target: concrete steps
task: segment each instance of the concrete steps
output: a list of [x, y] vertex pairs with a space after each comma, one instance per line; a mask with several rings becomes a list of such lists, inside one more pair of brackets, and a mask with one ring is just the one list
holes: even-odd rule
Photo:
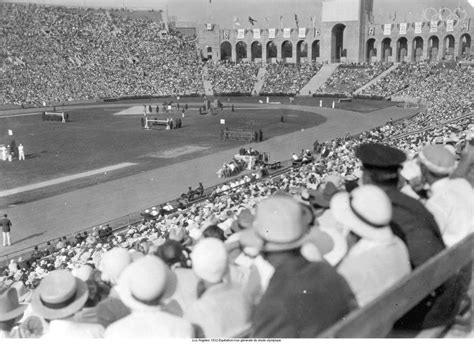
[[299, 91], [299, 95], [307, 96], [312, 94], [316, 92], [326, 81], [334, 72], [340, 64], [324, 64], [317, 74], [311, 78], [311, 80]]
[[363, 86], [355, 91], [354, 94], [360, 94], [366, 88], [367, 88], [373, 84], [374, 84], [379, 80], [384, 77], [392, 71], [397, 68], [400, 63], [396, 63], [391, 66], [391, 67], [380, 74]]
[[255, 82], [254, 87], [252, 91], [252, 95], [259, 95], [260, 92], [263, 86], [265, 79], [266, 71], [265, 67], [260, 67], [258, 71], [257, 77], [257, 81]]

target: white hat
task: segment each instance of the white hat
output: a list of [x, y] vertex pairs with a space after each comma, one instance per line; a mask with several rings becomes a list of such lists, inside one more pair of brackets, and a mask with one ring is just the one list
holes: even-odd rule
[[137, 311], [155, 310], [159, 307], [163, 300], [172, 296], [176, 288], [176, 277], [161, 259], [155, 256], [147, 255], [138, 259], [127, 267], [120, 276], [118, 284], [116, 288], [123, 303], [131, 309]]
[[423, 149], [419, 154], [419, 159], [422, 164], [431, 172], [436, 174], [445, 175], [449, 175], [455, 168], [455, 157], [452, 152], [451, 152], [442, 145], [426, 145]]
[[228, 255], [224, 244], [221, 240], [214, 238], [205, 238], [198, 242], [191, 253], [194, 274], [200, 278], [211, 283], [217, 283], [221, 281], [227, 271], [228, 265]]
[[392, 217], [392, 206], [389, 198], [383, 190], [374, 185], [364, 185], [353, 190], [350, 194], [346, 192], [340, 192], [333, 197], [330, 203], [330, 208], [336, 220], [348, 227], [355, 233], [363, 238], [379, 241], [390, 239], [393, 235], [389, 225]]
[[100, 269], [104, 278], [114, 284], [117, 283], [118, 279], [125, 268], [132, 262], [132, 258], [130, 254], [126, 249], [122, 248], [115, 247], [103, 254], [100, 264]]

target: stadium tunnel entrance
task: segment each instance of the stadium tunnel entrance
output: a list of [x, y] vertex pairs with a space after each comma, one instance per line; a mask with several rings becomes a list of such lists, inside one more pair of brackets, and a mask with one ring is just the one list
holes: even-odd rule
[[343, 41], [344, 31], [346, 26], [343, 24], [337, 24], [332, 28], [331, 37], [331, 60], [333, 63], [337, 63], [341, 61], [341, 57], [345, 57], [346, 56], [345, 51], [343, 47]]

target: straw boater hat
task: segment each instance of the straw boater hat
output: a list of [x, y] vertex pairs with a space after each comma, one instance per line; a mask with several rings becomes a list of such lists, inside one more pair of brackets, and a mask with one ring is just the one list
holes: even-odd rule
[[135, 311], [139, 311], [156, 310], [164, 300], [170, 298], [174, 293], [176, 289], [176, 276], [160, 258], [148, 255], [138, 259], [127, 267], [121, 275], [117, 286], [117, 290], [123, 303], [131, 309]]
[[345, 192], [341, 192], [337, 194], [332, 198], [330, 208], [336, 220], [343, 224], [356, 234], [363, 238], [375, 241], [384, 241], [390, 239], [393, 235], [389, 224], [392, 217], [392, 206], [389, 198], [383, 190], [374, 185], [363, 185], [350, 193]]
[[442, 145], [426, 145], [423, 149], [419, 154], [419, 159], [420, 163], [424, 165], [430, 172], [440, 175], [448, 175], [452, 173], [455, 169], [456, 161], [454, 154], [447, 149]]
[[310, 243], [314, 244], [323, 255], [331, 249], [326, 245], [330, 245], [331, 241], [329, 236], [318, 231], [314, 232], [310, 232], [310, 226], [309, 219], [307, 215], [307, 208], [297, 201], [292, 196], [278, 195], [274, 195], [262, 201], [257, 205], [256, 216], [252, 226], [250, 229], [241, 233], [240, 242], [245, 247], [255, 248], [264, 252], [273, 252], [290, 250], [299, 248], [305, 244]]
[[28, 306], [27, 304], [20, 304], [18, 298], [18, 293], [16, 289], [12, 287], [6, 289], [0, 293], [0, 322], [8, 321], [16, 318], [22, 315]]
[[33, 294], [31, 304], [34, 311], [43, 318], [52, 320], [57, 319], [61, 319], [72, 315], [83, 307], [87, 300], [88, 296], [88, 292], [87, 285], [81, 280], [73, 276], [69, 270], [57, 270], [52, 272], [42, 280], [40, 284]]

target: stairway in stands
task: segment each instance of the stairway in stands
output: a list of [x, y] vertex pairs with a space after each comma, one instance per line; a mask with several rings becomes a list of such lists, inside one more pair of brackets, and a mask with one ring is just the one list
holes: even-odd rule
[[203, 68], [202, 78], [204, 90], [205, 90], [205, 95], [208, 96], [213, 96], [214, 94], [213, 90], [213, 86], [211, 82], [208, 78], [208, 68], [206, 64]]
[[255, 82], [254, 87], [252, 91], [252, 95], [259, 95], [260, 92], [263, 86], [265, 79], [266, 70], [265, 67], [260, 67], [257, 74], [257, 81]]
[[362, 93], [363, 90], [371, 85], [376, 83], [379, 80], [388, 74], [395, 69], [396, 69], [399, 64], [400, 63], [395, 63], [389, 68], [363, 86], [355, 91], [354, 94], [356, 95]]
[[324, 64], [315, 76], [313, 76], [309, 82], [299, 91], [299, 95], [305, 96], [309, 96], [316, 92], [326, 81], [334, 72], [340, 64]]

